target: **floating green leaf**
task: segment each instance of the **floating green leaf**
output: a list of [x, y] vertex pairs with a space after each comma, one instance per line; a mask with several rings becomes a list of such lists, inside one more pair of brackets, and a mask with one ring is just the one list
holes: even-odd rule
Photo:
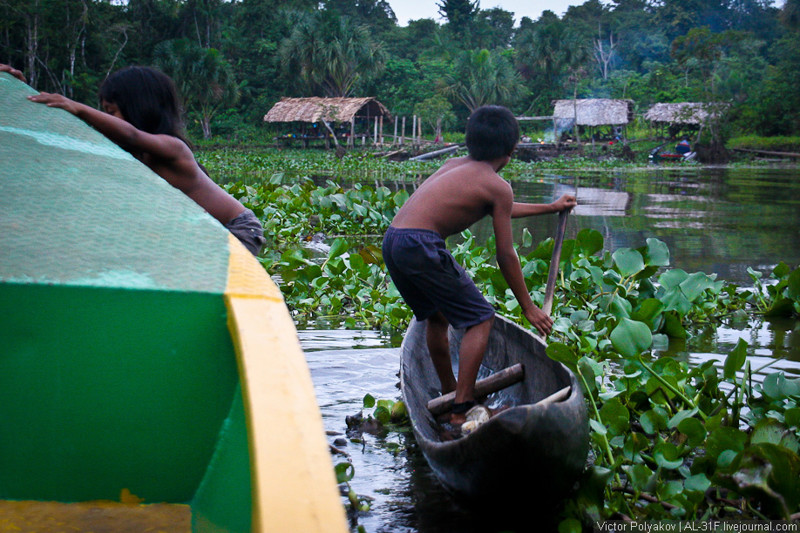
[[646, 241], [647, 245], [645, 255], [645, 264], [649, 266], [658, 266], [663, 267], [669, 265], [670, 255], [668, 247], [664, 242], [654, 238], [648, 238]]
[[746, 356], [747, 342], [740, 338], [737, 343], [736, 347], [729, 353], [725, 360], [724, 367], [724, 377], [727, 379], [733, 379], [738, 371], [742, 368], [746, 360]]
[[630, 316], [631, 319], [645, 323], [653, 330], [664, 309], [663, 303], [659, 300], [655, 298], [649, 298], [641, 302], [639, 306]]
[[686, 272], [680, 269], [673, 269], [663, 273], [658, 279], [660, 285], [662, 285], [665, 289], [669, 289], [677, 287], [689, 276]]
[[641, 271], [644, 267], [644, 260], [640, 252], [627, 248], [620, 248], [612, 254], [612, 257], [619, 270], [620, 274], [624, 277], [629, 277], [634, 275]]
[[688, 437], [687, 444], [690, 446], [699, 446], [704, 442], [707, 433], [704, 425], [700, 421], [695, 418], [686, 418], [677, 423], [677, 429]]
[[571, 368], [573, 368], [577, 365], [578, 357], [571, 348], [562, 343], [555, 342], [549, 344], [546, 349], [546, 354], [553, 360], [561, 362]]
[[711, 482], [708, 478], [704, 473], [698, 473], [690, 476], [684, 480], [684, 486], [686, 490], [691, 491], [705, 493], [706, 490], [711, 486]]
[[678, 451], [678, 447], [670, 442], [662, 441], [656, 445], [653, 455], [657, 465], [668, 470], [674, 470], [683, 464], [683, 459]]
[[600, 414], [602, 419], [608, 427], [611, 434], [616, 435], [622, 434], [629, 429], [629, 420], [630, 416], [628, 411], [617, 397], [605, 402], [600, 410]]
[[712, 286], [713, 280], [707, 275], [701, 272], [691, 273], [685, 280], [680, 283], [680, 287], [683, 293], [690, 302], [694, 302], [705, 290]]
[[603, 249], [603, 239], [602, 234], [596, 230], [588, 228], [584, 228], [578, 232], [576, 239], [578, 246], [580, 252], [587, 256], [591, 256]]
[[610, 339], [615, 349], [621, 354], [626, 357], [634, 357], [651, 347], [652, 342], [652, 334], [649, 328], [645, 323], [623, 318], [611, 333]]

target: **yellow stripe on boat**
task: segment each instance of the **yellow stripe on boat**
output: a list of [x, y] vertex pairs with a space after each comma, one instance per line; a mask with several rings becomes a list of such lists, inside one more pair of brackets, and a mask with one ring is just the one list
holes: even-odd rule
[[210, 215], [135, 159], [70, 113], [26, 100], [33, 90], [5, 73], [0, 73], [0, 464], [0, 514], [9, 528], [34, 529], [24, 517], [45, 515], [70, 530], [69, 516], [104, 515], [111, 521], [158, 511], [161, 524], [164, 503], [173, 505], [185, 528], [187, 503], [191, 508], [191, 529], [197, 532], [348, 531], [309, 374], [291, 318], [277, 287], [257, 261]]
[[[229, 315], [229, 324], [238, 354], [250, 443], [254, 507], [253, 516], [254, 530], [307, 532], [348, 531], [324, 434], [324, 426], [315, 399], [312, 379], [297, 338], [296, 331], [278, 288], [248, 251], [231, 234], [230, 241], [230, 265], [226, 298]], [[294, 509], [299, 512], [286, 513], [286, 509]]]

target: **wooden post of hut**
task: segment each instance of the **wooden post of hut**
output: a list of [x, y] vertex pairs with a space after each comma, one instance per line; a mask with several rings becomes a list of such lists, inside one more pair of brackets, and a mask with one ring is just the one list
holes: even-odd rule
[[400, 145], [404, 145], [404, 140], [406, 128], [406, 118], [404, 115], [402, 118], [401, 126], [401, 130]]
[[398, 127], [398, 118], [399, 117], [395, 116], [394, 121], [394, 127], [393, 144], [397, 145], [398, 141], [397, 139]]
[[412, 129], [412, 135], [411, 140], [412, 138], [412, 144], [415, 144], [417, 140], [416, 138], [417, 124], [417, 116], [413, 114]]
[[383, 147], [384, 143], [384, 126], [383, 115], [381, 115], [379, 119], [380, 125], [380, 143]]
[[374, 119], [374, 124], [373, 141], [373, 145], [377, 145], [378, 143], [378, 119], [377, 115]]
[[350, 123], [350, 138], [348, 141], [348, 146], [354, 149], [355, 145], [355, 117], [352, 117]]

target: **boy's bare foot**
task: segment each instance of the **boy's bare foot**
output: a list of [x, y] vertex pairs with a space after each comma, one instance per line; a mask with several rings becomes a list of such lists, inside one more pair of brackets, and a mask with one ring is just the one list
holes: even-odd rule
[[461, 426], [466, 420], [466, 414], [457, 414], [453, 413], [450, 417], [449, 423], [455, 426]]
[[468, 411], [473, 408], [477, 403], [473, 400], [469, 400], [459, 403], [453, 403], [451, 414], [449, 422], [454, 425], [459, 426], [465, 422], [467, 418], [466, 417]]

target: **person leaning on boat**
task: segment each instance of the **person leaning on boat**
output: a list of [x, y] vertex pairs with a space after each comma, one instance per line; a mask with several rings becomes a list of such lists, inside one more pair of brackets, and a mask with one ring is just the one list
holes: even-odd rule
[[[527, 320], [544, 336], [550, 334], [553, 321], [533, 303], [527, 290], [517, 254], [513, 247], [511, 219], [557, 212], [575, 207], [575, 196], [564, 195], [551, 204], [533, 204], [514, 202], [512, 187], [497, 174], [509, 161], [519, 139], [518, 123], [510, 110], [500, 106], [485, 106], [475, 110], [469, 117], [466, 129], [468, 156], [449, 160], [417, 189], [396, 214], [383, 239], [383, 256], [390, 276], [404, 300], [419, 321], [427, 320], [426, 341], [444, 394], [455, 390], [456, 395], [450, 422], [458, 426], [465, 421], [467, 411], [475, 405], [474, 386], [487, 343], [495, 312], [471, 279], [446, 248], [444, 238], [464, 230], [487, 215], [492, 216], [498, 266], [522, 309]], [[448, 325], [466, 330], [461, 344], [457, 381], [451, 367], [447, 331]]]
[[[112, 141], [141, 161], [168, 183], [182, 192], [215, 218], [255, 256], [259, 255], [265, 243], [262, 225], [253, 212], [213, 181], [195, 159], [189, 143], [184, 136], [180, 100], [172, 78], [154, 68], [138, 66], [131, 66], [119, 70], [107, 77], [100, 87], [99, 96], [104, 112], [60, 95], [42, 92], [28, 97], [31, 101], [68, 111], [93, 127]], [[24, 82], [24, 77], [21, 72], [7, 65], [0, 64], [0, 72], [7, 72]]]

